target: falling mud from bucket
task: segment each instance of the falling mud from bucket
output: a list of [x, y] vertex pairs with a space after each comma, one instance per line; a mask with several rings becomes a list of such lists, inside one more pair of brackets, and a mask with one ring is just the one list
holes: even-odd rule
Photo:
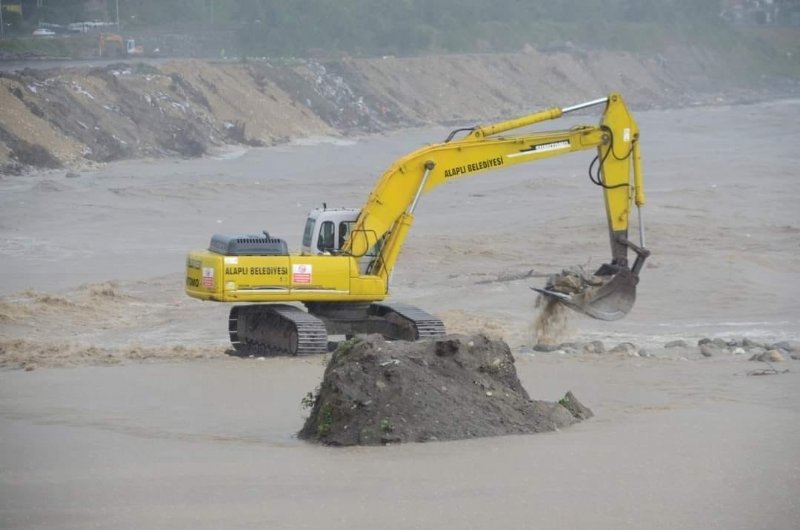
[[[537, 298], [535, 303], [536, 315], [534, 321], [534, 333], [537, 344], [548, 345], [559, 344], [563, 339], [568, 329], [570, 309], [557, 298], [540, 294]], [[548, 291], [570, 295], [587, 294], [602, 284], [602, 280], [586, 272], [585, 268], [580, 266], [564, 269], [559, 273], [550, 275], [544, 288]]]
[[563, 339], [567, 331], [569, 320], [569, 309], [563, 304], [557, 300], [543, 295], [538, 295], [534, 306], [537, 311], [534, 321], [534, 335], [536, 344], [549, 345], [559, 344]]

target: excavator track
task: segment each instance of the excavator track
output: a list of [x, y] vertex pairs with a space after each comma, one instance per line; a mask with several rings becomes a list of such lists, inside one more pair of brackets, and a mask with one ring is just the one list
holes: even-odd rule
[[371, 312], [381, 315], [389, 319], [397, 321], [395, 315], [401, 317], [407, 326], [409, 326], [409, 330], [413, 336], [405, 340], [418, 340], [437, 337], [445, 335], [445, 327], [442, 321], [433, 315], [415, 306], [402, 303], [373, 303], [371, 306]]
[[324, 324], [321, 320], [294, 306], [279, 304], [257, 305], [235, 306], [231, 309], [229, 317], [229, 332], [232, 345], [237, 355], [246, 356], [255, 355], [261, 356], [318, 354], [327, 352], [327, 332]]

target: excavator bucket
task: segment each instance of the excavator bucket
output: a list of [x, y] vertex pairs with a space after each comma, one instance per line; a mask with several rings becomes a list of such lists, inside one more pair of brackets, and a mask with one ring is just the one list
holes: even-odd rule
[[600, 320], [613, 321], [625, 317], [632, 308], [636, 298], [636, 286], [639, 279], [637, 274], [627, 268], [605, 264], [591, 276], [587, 275], [580, 269], [568, 269], [559, 274], [550, 277], [545, 288], [531, 288], [544, 296], [557, 301], [574, 310]]

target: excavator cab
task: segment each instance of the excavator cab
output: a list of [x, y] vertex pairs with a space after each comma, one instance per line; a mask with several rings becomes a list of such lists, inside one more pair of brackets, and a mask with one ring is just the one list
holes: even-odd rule
[[353, 208], [328, 208], [324, 205], [323, 208], [316, 208], [310, 211], [304, 230], [302, 244], [302, 253], [306, 255], [321, 254], [339, 254], [348, 234], [355, 223], [361, 210]]
[[[329, 208], [323, 202], [323, 207], [313, 209], [309, 213], [304, 230], [301, 251], [302, 255], [340, 255], [349, 253], [344, 247], [349, 237], [359, 237], [365, 240], [370, 240], [363, 231], [354, 236], [353, 231], [362, 210], [355, 208]], [[360, 274], [371, 274], [380, 254], [383, 238], [373, 243], [364, 254], [358, 256]]]

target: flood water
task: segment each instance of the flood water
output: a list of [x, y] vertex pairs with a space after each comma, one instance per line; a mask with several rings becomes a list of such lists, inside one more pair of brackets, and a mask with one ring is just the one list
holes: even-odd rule
[[[201, 160], [132, 161], [105, 166], [68, 179], [56, 172], [0, 180], [0, 255], [3, 271], [0, 337], [53, 343], [73, 368], [51, 368], [41, 362], [34, 371], [0, 371], [0, 527], [7, 528], [575, 528], [793, 528], [800, 519], [800, 364], [787, 358], [778, 376], [750, 377], [747, 372], [759, 367], [739, 355], [700, 360], [661, 357], [665, 339], [723, 336], [799, 339], [800, 319], [800, 183], [795, 138], [800, 137], [800, 101], [782, 101], [761, 105], [639, 112], [648, 202], [645, 214], [652, 257], [642, 276], [637, 304], [627, 319], [611, 325], [576, 319], [572, 331], [578, 339], [633, 340], [658, 353], [653, 359], [524, 354], [532, 320], [532, 279], [505, 281], [503, 275], [609, 259], [602, 196], [585, 175], [591, 156], [577, 155], [463, 180], [424, 197], [394, 277], [393, 296], [439, 314], [457, 331], [494, 330], [514, 346], [521, 381], [534, 399], [558, 400], [569, 389], [595, 412], [595, 418], [564, 431], [547, 434], [369, 448], [321, 448], [295, 439], [304, 419], [300, 399], [319, 384], [325, 367], [321, 358], [250, 360], [125, 360], [116, 366], [83, 366], [87, 348], [179, 345], [187, 351], [226, 342], [225, 306], [184, 299], [181, 283], [186, 250], [205, 247], [212, 233], [268, 230], [297, 248], [307, 210], [318, 205], [358, 206], [385, 166], [422, 143], [443, 139], [446, 129], [417, 130], [343, 141], [312, 141], [266, 149], [234, 151]], [[84, 304], [85, 282], [113, 282], [116, 295]], [[62, 298], [23, 294], [28, 289]]]

